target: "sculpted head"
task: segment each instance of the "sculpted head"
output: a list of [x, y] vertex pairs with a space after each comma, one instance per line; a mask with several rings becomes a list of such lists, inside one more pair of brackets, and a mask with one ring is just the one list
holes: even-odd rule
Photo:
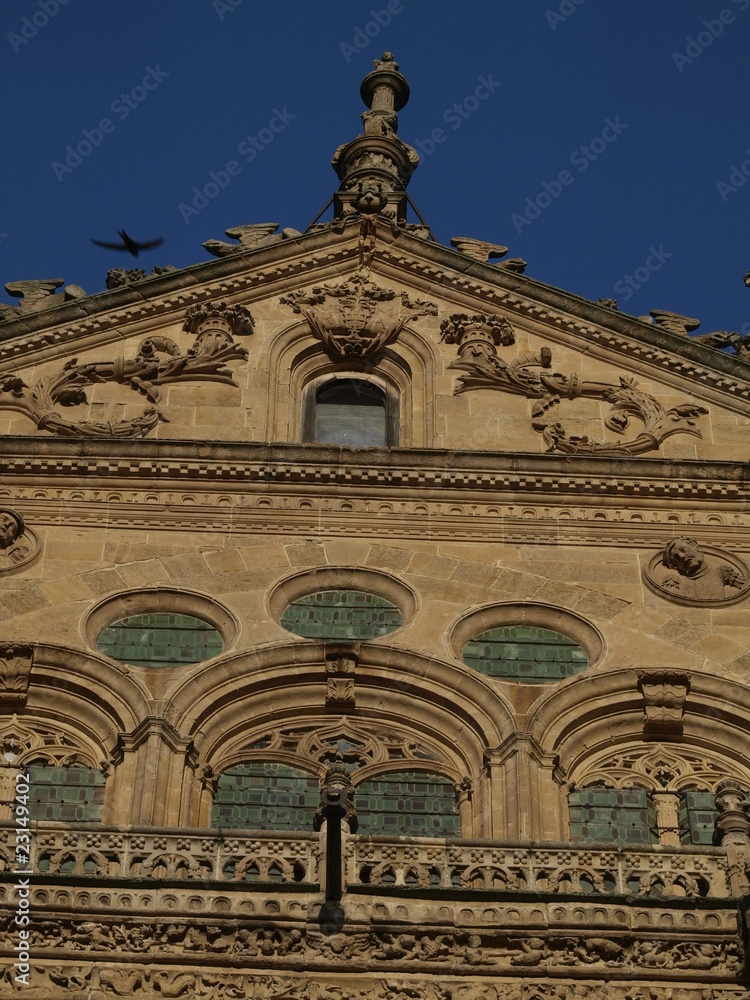
[[705, 557], [698, 543], [692, 538], [682, 536], [673, 539], [666, 544], [663, 555], [663, 565], [670, 569], [676, 569], [682, 576], [693, 576], [700, 570], [705, 561]]
[[20, 516], [11, 511], [5, 510], [0, 510], [0, 549], [7, 549], [23, 534], [24, 528], [23, 522]]

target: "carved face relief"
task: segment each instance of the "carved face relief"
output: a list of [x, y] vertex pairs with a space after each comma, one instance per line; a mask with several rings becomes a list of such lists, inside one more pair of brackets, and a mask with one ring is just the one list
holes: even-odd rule
[[14, 511], [6, 509], [0, 509], [0, 575], [20, 569], [38, 556], [40, 550], [38, 541], [34, 533], [26, 527], [21, 516]]
[[695, 606], [721, 606], [735, 603], [745, 598], [750, 587], [750, 575], [744, 562], [737, 557], [723, 550], [700, 546], [696, 540], [686, 537], [678, 537], [669, 541], [661, 552], [651, 558], [643, 574], [644, 580], [650, 589], [661, 597], [674, 603]]

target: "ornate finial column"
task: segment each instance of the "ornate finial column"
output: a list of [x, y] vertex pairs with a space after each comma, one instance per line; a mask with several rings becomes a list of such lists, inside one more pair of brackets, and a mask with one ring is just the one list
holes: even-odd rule
[[750, 887], [747, 868], [750, 857], [750, 803], [739, 783], [732, 779], [727, 779], [719, 783], [715, 800], [718, 813], [715, 823], [714, 842], [724, 847], [727, 852], [730, 886], [733, 895], [738, 896], [745, 895]]
[[384, 214], [396, 221], [406, 221], [406, 186], [419, 161], [417, 152], [397, 136], [398, 120], [397, 113], [409, 100], [409, 87], [391, 53], [386, 52], [381, 59], [374, 60], [374, 70], [366, 76], [361, 85], [361, 96], [369, 110], [362, 114], [364, 134], [337, 149], [331, 162], [341, 182], [334, 198], [335, 219], [356, 214], [367, 216]]

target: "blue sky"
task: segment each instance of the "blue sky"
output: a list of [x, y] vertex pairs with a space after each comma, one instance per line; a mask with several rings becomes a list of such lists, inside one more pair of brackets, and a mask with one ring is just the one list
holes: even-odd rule
[[[104, 289], [107, 268], [171, 264], [180, 267], [211, 259], [201, 244], [232, 226], [268, 220], [302, 230], [326, 204], [337, 184], [330, 160], [335, 148], [360, 132], [359, 82], [384, 50], [393, 50], [413, 97], [400, 114], [400, 136], [423, 151], [408, 192], [442, 244], [464, 235], [504, 244], [529, 262], [526, 275], [589, 298], [616, 297], [622, 311], [639, 315], [658, 307], [701, 319], [700, 334], [724, 328], [750, 333], [750, 291], [741, 280], [750, 268], [750, 132], [747, 66], [750, 47], [750, 0], [497, 0], [488, 3], [450, 0], [274, 0], [3, 0], [0, 10], [2, 109], [0, 283], [28, 278], [62, 278], [93, 293]], [[119, 228], [142, 240], [163, 234], [164, 246], [134, 258], [97, 248], [89, 239], [115, 239]], [[211, 194], [194, 213], [184, 209], [208, 183]]]

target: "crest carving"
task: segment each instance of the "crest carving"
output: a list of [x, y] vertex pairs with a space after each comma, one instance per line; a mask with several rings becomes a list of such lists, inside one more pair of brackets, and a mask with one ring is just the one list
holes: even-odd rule
[[[686, 434], [701, 438], [701, 432], [695, 425], [696, 418], [708, 412], [705, 407], [688, 402], [666, 409], [652, 396], [644, 392], [633, 379], [620, 376], [618, 384], [580, 379], [579, 375], [551, 371], [552, 353], [548, 346], [538, 352], [521, 355], [507, 362], [497, 355], [496, 345], [511, 346], [516, 340], [509, 323], [501, 316], [479, 315], [471, 317], [460, 315], [450, 317], [441, 324], [441, 337], [444, 342], [458, 344], [458, 359], [447, 367], [467, 373], [460, 376], [456, 394], [475, 389], [492, 389], [533, 399], [531, 427], [541, 433], [548, 452], [629, 456], [638, 455], [658, 449], [665, 439], [675, 434]], [[580, 398], [600, 400], [611, 404], [604, 422], [606, 429], [622, 435], [628, 431], [633, 417], [643, 425], [641, 431], [628, 439], [612, 442], [591, 440], [588, 436], [573, 435], [561, 420], [556, 420], [554, 412], [563, 402]], [[507, 323], [500, 340], [488, 335], [488, 329], [495, 329]]]
[[40, 549], [37, 537], [25, 524], [22, 518], [16, 511], [0, 508], [0, 575], [18, 570], [34, 560], [39, 555]]
[[[27, 416], [38, 428], [63, 437], [145, 437], [160, 421], [169, 422], [157, 406], [161, 399], [160, 386], [182, 381], [211, 381], [236, 386], [226, 363], [231, 360], [247, 360], [247, 350], [234, 342], [233, 335], [247, 336], [253, 332], [253, 318], [244, 306], [217, 304], [191, 306], [187, 311], [183, 330], [196, 335], [195, 343], [185, 354], [174, 341], [164, 336], [153, 336], [141, 341], [135, 358], [116, 357], [113, 361], [80, 363], [74, 357], [59, 370], [28, 385], [18, 376], [6, 376], [0, 383], [0, 409], [14, 410]], [[57, 407], [73, 407], [87, 403], [86, 388], [101, 383], [121, 384], [146, 397], [150, 405], [137, 417], [109, 422], [79, 421], [64, 418]]]
[[393, 290], [380, 286], [359, 272], [342, 284], [314, 286], [309, 292], [294, 292], [280, 299], [282, 304], [290, 306], [294, 312], [304, 316], [314, 337], [320, 341], [332, 361], [366, 361], [377, 363], [386, 347], [397, 339], [409, 319], [437, 315], [437, 306], [420, 299], [412, 300], [405, 291], [399, 295]]
[[673, 603], [691, 606], [725, 606], [744, 600], [750, 588], [750, 575], [744, 562], [736, 556], [718, 548], [700, 546], [695, 539], [681, 536], [671, 539], [660, 552], [653, 556], [643, 571], [644, 581], [650, 589], [659, 596]]

